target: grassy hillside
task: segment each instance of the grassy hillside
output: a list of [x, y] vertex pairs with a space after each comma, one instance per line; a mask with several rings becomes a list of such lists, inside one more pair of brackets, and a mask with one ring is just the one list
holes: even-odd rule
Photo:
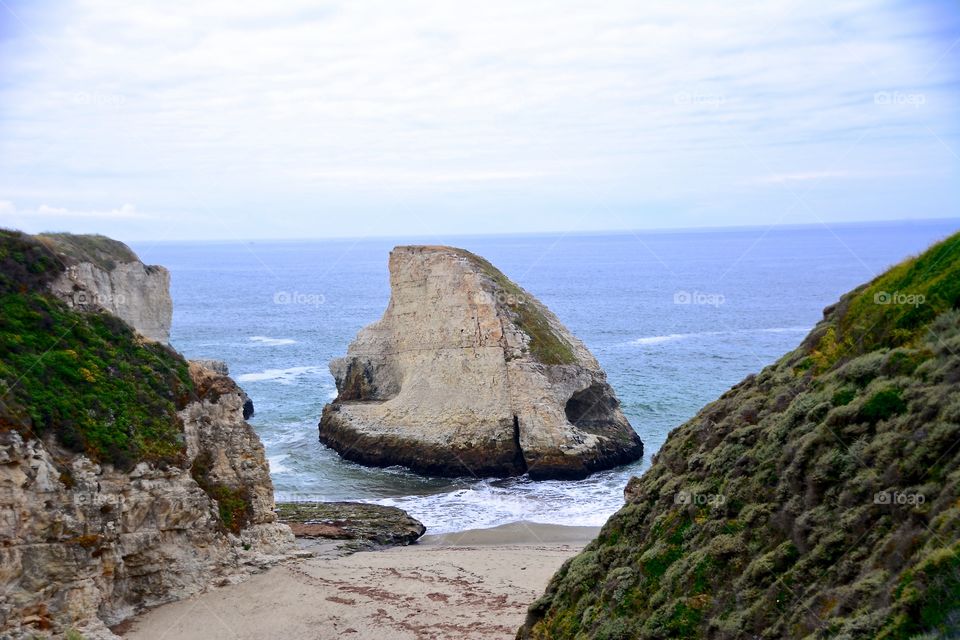
[[[183, 423], [176, 412], [201, 397], [215, 403], [221, 388], [216, 384], [199, 388], [190, 376], [188, 362], [170, 347], [144, 340], [120, 319], [106, 312], [77, 312], [50, 294], [46, 286], [76, 260], [137, 260], [125, 245], [101, 236], [76, 236], [65, 234], [37, 237], [0, 229], [0, 431], [17, 431], [26, 438], [37, 437], [62, 449], [49, 448], [62, 472], [61, 481], [70, 487], [69, 452], [81, 453], [98, 462], [111, 464], [121, 470], [131, 470], [138, 462], [185, 468], [187, 462]], [[248, 489], [214, 482], [209, 476], [211, 464], [209, 454], [194, 459], [189, 469], [196, 482], [217, 504], [223, 526], [238, 533], [248, 522], [253, 509]]]
[[0, 230], [0, 423], [0, 429], [16, 429], [25, 435], [54, 436], [65, 448], [126, 469], [143, 460], [178, 464], [185, 454], [182, 427], [176, 413], [194, 393], [185, 360], [166, 346], [141, 340], [127, 324], [108, 313], [77, 313], [46, 292], [46, 284], [64, 270], [63, 262], [44, 243], [20, 233]]
[[64, 233], [51, 233], [35, 236], [35, 239], [45, 245], [66, 262], [91, 262], [106, 270], [112, 270], [118, 262], [134, 262], [138, 261], [136, 254], [126, 245], [116, 240], [100, 235], [80, 235]]
[[960, 638], [960, 265], [960, 233], [843, 297], [798, 349], [730, 390], [670, 435], [648, 472], [627, 487], [628, 501], [582, 553], [564, 565], [531, 610], [520, 638], [871, 638]]

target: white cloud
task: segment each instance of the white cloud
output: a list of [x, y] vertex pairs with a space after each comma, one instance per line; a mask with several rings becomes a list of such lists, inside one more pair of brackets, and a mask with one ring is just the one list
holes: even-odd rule
[[762, 184], [782, 184], [796, 182], [820, 181], [826, 179], [834, 179], [855, 177], [856, 174], [845, 171], [810, 171], [785, 174], [773, 174], [756, 178], [755, 182]]
[[327, 169], [310, 172], [306, 175], [313, 180], [347, 184], [353, 183], [373, 187], [384, 182], [404, 186], [417, 186], [441, 184], [449, 184], [464, 185], [474, 183], [484, 184], [531, 180], [548, 176], [546, 172], [532, 171], [511, 171], [507, 170], [452, 171], [437, 170], [431, 171], [410, 171], [400, 169], [370, 167], [350, 169]]
[[[960, 200], [951, 186], [960, 173], [960, 136], [952, 122], [960, 102], [960, 48], [948, 49], [960, 32], [960, 11], [948, 4], [843, 0], [828, 4], [789, 0], [687, 3], [652, 1], [525, 3], [501, 0], [472, 4], [416, 0], [385, 2], [328, 2], [240, 3], [230, 0], [148, 1], [74, 0], [54, 11], [44, 3], [28, 3], [19, 11], [26, 26], [0, 45], [0, 173], [15, 192], [0, 187], [0, 198], [29, 200], [31, 211], [54, 199], [69, 211], [126, 215], [112, 203], [132, 200], [148, 211], [213, 210], [230, 218], [229, 230], [249, 236], [279, 233], [277, 219], [288, 221], [283, 233], [316, 232], [315, 209], [340, 212], [329, 226], [377, 222], [397, 196], [381, 194], [380, 186], [399, 187], [423, 217], [451, 221], [450, 192], [502, 194], [500, 202], [460, 199], [463, 231], [490, 222], [477, 208], [520, 209], [549, 227], [558, 208], [628, 206], [651, 212], [635, 226], [685, 224], [684, 212], [716, 210], [714, 224], [725, 224], [724, 211], [766, 220], [770, 203], [745, 200], [743, 186], [798, 182], [851, 185], [822, 204], [826, 220], [857, 208], [864, 189], [897, 191], [870, 209], [882, 215], [930, 214], [934, 207], [954, 211]], [[897, 109], [875, 103], [877, 91], [924, 95], [923, 105]], [[885, 174], [897, 177], [869, 184], [844, 178]], [[650, 203], [669, 203], [669, 214], [653, 212]], [[600, 228], [607, 219], [597, 211], [590, 218]]]
[[63, 207], [54, 207], [43, 203], [34, 209], [19, 209], [10, 201], [0, 201], [0, 214], [7, 216], [28, 219], [44, 218], [53, 219], [95, 219], [118, 220], [144, 220], [151, 219], [151, 217], [136, 210], [135, 206], [131, 204], [124, 204], [118, 208], [107, 210], [74, 210]]

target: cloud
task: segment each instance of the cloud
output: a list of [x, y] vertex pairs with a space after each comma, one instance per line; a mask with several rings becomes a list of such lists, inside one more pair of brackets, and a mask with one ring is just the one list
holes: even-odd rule
[[540, 171], [482, 170], [461, 171], [431, 170], [412, 171], [400, 169], [371, 167], [367, 168], [343, 169], [326, 169], [308, 173], [310, 179], [340, 183], [353, 183], [370, 186], [385, 183], [390, 183], [403, 186], [416, 186], [446, 184], [466, 185], [473, 183], [498, 183], [529, 180], [541, 178], [549, 174]]
[[753, 181], [760, 184], [781, 184], [797, 182], [801, 182], [818, 181], [826, 179], [836, 179], [856, 177], [858, 175], [845, 171], [809, 171], [804, 172], [785, 174], [773, 174], [757, 178]]
[[34, 209], [18, 209], [11, 201], [0, 201], [0, 215], [30, 219], [42, 218], [57, 219], [93, 219], [116, 220], [148, 220], [152, 217], [136, 210], [135, 206], [131, 204], [124, 204], [118, 208], [107, 210], [74, 210], [62, 207], [53, 207], [43, 203]]
[[[318, 233], [344, 224], [342, 233], [364, 233], [371, 224], [406, 228], [384, 212], [397, 197], [379, 189], [395, 185], [423, 219], [449, 222], [459, 216], [462, 231], [489, 231], [484, 210], [523, 210], [532, 224], [555, 229], [557, 208], [589, 210], [597, 229], [616, 222], [603, 211], [614, 206], [635, 210], [636, 227], [727, 223], [726, 214], [766, 221], [772, 203], [744, 196], [744, 184], [826, 183], [837, 192], [816, 202], [825, 220], [868, 209], [878, 216], [928, 215], [958, 209], [960, 133], [954, 123], [960, 100], [959, 10], [949, 2], [845, 0], [827, 4], [786, 0], [699, 3], [694, 7], [665, 0], [541, 3], [496, 0], [472, 5], [421, 0], [376, 3], [300, 0], [272, 4], [211, 0], [170, 1], [72, 0], [55, 10], [47, 3], [25, 3], [17, 10], [24, 26], [0, 31], [0, 177], [0, 199], [68, 202], [78, 211], [111, 213], [116, 202], [135, 202], [148, 211], [213, 210], [231, 221], [211, 231], [255, 235]], [[206, 233], [201, 219], [177, 232]], [[714, 219], [703, 221], [691, 213], [709, 209]], [[469, 194], [452, 209], [450, 193]], [[317, 208], [333, 213], [317, 226]], [[894, 97], [923, 95], [903, 106]], [[891, 104], [876, 101], [877, 92], [888, 92]]]

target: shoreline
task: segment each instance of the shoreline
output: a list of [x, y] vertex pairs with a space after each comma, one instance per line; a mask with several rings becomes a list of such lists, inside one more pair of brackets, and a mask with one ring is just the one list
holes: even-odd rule
[[542, 594], [550, 578], [565, 560], [577, 553], [596, 536], [600, 528], [544, 524], [520, 521], [486, 529], [472, 529], [457, 533], [427, 534], [414, 544], [345, 554], [329, 541], [301, 541], [301, 546], [316, 553], [310, 557], [286, 561], [238, 584], [216, 587], [200, 594], [141, 613], [124, 623], [122, 637], [134, 640], [164, 638], [216, 640], [242, 638], [282, 637], [292, 640], [344, 637], [357, 639], [389, 637], [393, 640], [448, 638], [460, 640], [512, 638], [525, 619], [527, 607]]
[[468, 529], [464, 531], [434, 534], [428, 532], [417, 541], [418, 545], [426, 546], [447, 545], [479, 546], [546, 543], [553, 544], [585, 544], [597, 536], [602, 527], [541, 523], [521, 520], [486, 528]]

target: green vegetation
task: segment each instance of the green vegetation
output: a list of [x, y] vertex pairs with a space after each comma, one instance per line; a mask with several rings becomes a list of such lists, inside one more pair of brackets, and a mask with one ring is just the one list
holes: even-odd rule
[[919, 345], [923, 340], [930, 322], [946, 310], [960, 308], [960, 235], [956, 235], [936, 244], [921, 255], [898, 264], [866, 285], [844, 297], [838, 305], [834, 320], [823, 334], [813, 352], [812, 357], [819, 371], [825, 371], [840, 361], [878, 349]]
[[175, 414], [193, 392], [185, 361], [166, 346], [141, 341], [125, 323], [107, 313], [87, 314], [75, 312], [42, 290], [43, 282], [59, 272], [57, 259], [40, 245], [19, 234], [4, 232], [0, 236], [0, 259], [6, 267], [0, 277], [0, 392], [3, 403], [0, 428], [13, 428], [42, 437], [51, 433], [68, 449], [127, 470], [141, 460], [177, 464], [183, 456], [182, 426]]
[[251, 520], [253, 513], [251, 496], [245, 487], [232, 487], [213, 481], [210, 472], [212, 464], [210, 453], [204, 453], [196, 456], [191, 466], [191, 475], [197, 483], [206, 493], [217, 501], [220, 519], [225, 528], [234, 533], [239, 533]]
[[537, 361], [547, 365], [572, 364], [577, 362], [572, 346], [554, 330], [537, 301], [527, 292], [517, 285], [487, 260], [463, 249], [452, 249], [458, 254], [470, 260], [479, 266], [483, 273], [489, 277], [503, 293], [502, 300], [497, 301], [509, 310], [517, 326], [530, 338], [529, 345], [530, 353]]
[[134, 262], [138, 260], [136, 254], [122, 242], [100, 235], [79, 235], [63, 233], [52, 233], [35, 236], [36, 239], [57, 254], [63, 256], [67, 262], [91, 262], [106, 270], [112, 270], [118, 262]]
[[38, 290], [64, 270], [63, 262], [41, 245], [22, 233], [0, 229], [0, 293], [14, 293]]
[[[15, 430], [27, 437], [54, 438], [63, 449], [87, 455], [92, 459], [127, 471], [143, 460], [161, 466], [186, 464], [183, 424], [176, 412], [198, 396], [185, 359], [168, 347], [141, 339], [126, 323], [107, 313], [76, 312], [47, 292], [47, 284], [65, 270], [64, 262], [48, 248], [49, 238], [56, 238], [59, 246], [78, 246], [86, 253], [74, 253], [73, 258], [95, 254], [101, 260], [108, 254], [123, 260], [131, 258], [116, 248], [126, 246], [98, 236], [48, 236], [43, 243], [18, 232], [0, 230], [0, 430]], [[202, 472], [203, 460], [192, 469], [200, 484], [219, 505], [221, 519], [227, 528], [237, 532], [247, 521], [251, 507], [250, 497], [243, 492], [209, 482]], [[61, 480], [69, 489], [74, 483], [69, 467], [61, 467]], [[86, 539], [77, 539], [76, 544], [88, 544]]]
[[899, 389], [891, 388], [878, 391], [867, 400], [863, 405], [860, 412], [860, 417], [872, 424], [888, 419], [893, 416], [903, 412], [906, 408], [906, 404], [902, 397]]
[[[554, 576], [544, 596], [531, 607], [522, 638], [766, 638], [907, 639], [960, 637], [960, 317], [957, 299], [960, 236], [955, 236], [843, 298], [800, 348], [735, 387], [672, 433], [644, 476], [629, 483], [627, 505], [609, 520], [598, 537]], [[886, 302], [872, 303], [874, 292], [897, 288], [926, 295], [927, 312]]]

